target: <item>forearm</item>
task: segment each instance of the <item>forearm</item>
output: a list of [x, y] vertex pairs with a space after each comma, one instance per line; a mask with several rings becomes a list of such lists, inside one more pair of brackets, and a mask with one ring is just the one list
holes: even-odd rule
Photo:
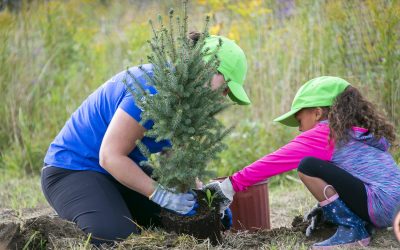
[[231, 176], [231, 180], [233, 187], [236, 192], [244, 190], [248, 187], [267, 178], [295, 169], [303, 158], [309, 156], [325, 160], [330, 160], [332, 156], [334, 148], [334, 144], [329, 141], [329, 127], [325, 124], [318, 124], [316, 127], [299, 135], [290, 142], [276, 151], [270, 154], [265, 156], [241, 170]]
[[235, 192], [243, 191], [248, 187], [253, 185], [266, 179], [279, 174], [295, 169], [297, 166], [299, 161], [294, 160], [290, 161], [275, 161], [270, 159], [274, 157], [272, 154], [264, 157], [253, 163], [241, 170], [233, 174], [230, 178]]
[[155, 188], [155, 181], [145, 174], [138, 165], [127, 156], [110, 156], [107, 160], [102, 162], [102, 167], [108, 171], [114, 178], [122, 184], [131, 189], [148, 197], [154, 192]]

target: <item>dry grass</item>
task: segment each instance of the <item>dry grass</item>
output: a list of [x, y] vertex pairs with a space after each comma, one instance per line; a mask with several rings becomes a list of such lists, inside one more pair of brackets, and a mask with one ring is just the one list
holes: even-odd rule
[[[125, 241], [118, 244], [113, 248], [104, 246], [102, 249], [306, 249], [315, 241], [307, 240], [303, 233], [295, 230], [291, 230], [291, 223], [294, 217], [302, 214], [315, 204], [315, 201], [303, 185], [295, 181], [291, 181], [291, 185], [276, 186], [269, 191], [272, 231], [261, 231], [256, 233], [240, 232], [235, 233], [231, 232], [225, 233], [223, 242], [217, 246], [212, 246], [208, 240], [198, 241], [191, 236], [171, 234], [159, 229], [155, 230], [144, 230], [141, 235], [133, 235]], [[29, 196], [35, 200], [42, 200], [33, 208], [28, 209], [20, 207], [18, 214], [22, 217], [30, 218], [37, 215], [51, 214], [52, 210], [48, 206], [43, 203], [43, 199], [35, 196], [41, 196], [40, 190], [37, 184], [38, 179], [34, 178], [33, 180], [24, 183], [18, 182], [30, 192], [26, 192], [25, 197]], [[399, 249], [400, 245], [395, 239], [391, 229], [377, 231], [372, 241], [370, 249]], [[89, 244], [87, 239], [79, 243], [74, 239], [66, 239], [58, 239], [56, 249], [96, 249]], [[8, 199], [7, 196], [2, 196], [2, 208], [13, 207], [18, 197], [14, 197], [14, 199]], [[7, 186], [13, 189], [14, 185], [8, 185], [6, 180], [3, 186], [4, 191], [13, 197], [13, 191], [7, 188]], [[0, 218], [0, 223], [5, 221]], [[54, 244], [50, 242], [47, 244]]]
[[[209, 241], [196, 241], [193, 237], [187, 236], [178, 236], [174, 234], [169, 234], [162, 231], [146, 231], [141, 235], [136, 235], [118, 245], [116, 249], [220, 249], [307, 249], [314, 242], [307, 240], [303, 233], [290, 230], [293, 218], [297, 215], [302, 214], [310, 208], [316, 202], [313, 198], [301, 184], [294, 182], [290, 187], [284, 186], [278, 187], [270, 191], [270, 202], [272, 231], [261, 231], [256, 233], [240, 232], [235, 233], [229, 232], [224, 235], [224, 242], [217, 246], [212, 246]], [[370, 249], [399, 249], [400, 245], [395, 239], [391, 230], [378, 230], [374, 236]]]

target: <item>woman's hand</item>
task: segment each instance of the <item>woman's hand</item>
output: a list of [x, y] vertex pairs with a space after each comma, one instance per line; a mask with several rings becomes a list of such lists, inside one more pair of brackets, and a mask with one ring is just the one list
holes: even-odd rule
[[179, 214], [184, 215], [193, 215], [197, 212], [195, 210], [196, 198], [193, 193], [189, 192], [185, 193], [174, 193], [169, 191], [159, 184], [155, 190], [148, 198], [162, 207], [173, 211]]
[[217, 198], [220, 202], [220, 213], [223, 214], [225, 210], [229, 207], [233, 200], [233, 197], [235, 193], [233, 187], [229, 178], [226, 178], [223, 182], [219, 182], [219, 181], [212, 182], [204, 186], [203, 189], [204, 191], [208, 189], [214, 193], [216, 200]]

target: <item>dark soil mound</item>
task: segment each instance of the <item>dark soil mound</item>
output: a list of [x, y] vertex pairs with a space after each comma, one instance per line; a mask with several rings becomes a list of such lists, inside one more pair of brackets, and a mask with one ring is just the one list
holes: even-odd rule
[[174, 232], [178, 234], [187, 234], [191, 235], [200, 240], [207, 239], [207, 237], [214, 246], [222, 242], [222, 235], [221, 233], [222, 227], [219, 214], [218, 209], [213, 207], [213, 208], [208, 207], [205, 196], [204, 192], [197, 190], [198, 202], [199, 206], [196, 210], [196, 215], [192, 216], [183, 216], [170, 212], [166, 210], [162, 210], [161, 215], [163, 227], [167, 232]]
[[28, 249], [63, 249], [74, 243], [82, 242], [86, 235], [72, 223], [64, 220], [51, 213], [45, 214], [41, 211], [36, 211], [32, 213], [32, 211], [23, 211], [19, 216], [14, 210], [5, 210], [0, 212], [0, 249], [21, 249], [25, 247]]

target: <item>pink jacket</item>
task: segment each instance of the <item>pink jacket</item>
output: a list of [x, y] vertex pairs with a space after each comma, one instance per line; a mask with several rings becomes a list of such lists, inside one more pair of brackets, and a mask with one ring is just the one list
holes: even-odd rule
[[241, 191], [252, 185], [271, 177], [297, 168], [301, 160], [309, 155], [323, 160], [331, 160], [334, 149], [334, 143], [328, 143], [330, 130], [327, 123], [318, 123], [314, 128], [302, 133], [296, 137], [290, 142], [276, 151], [263, 157], [241, 170], [237, 172], [230, 177], [233, 187], [236, 192]]

